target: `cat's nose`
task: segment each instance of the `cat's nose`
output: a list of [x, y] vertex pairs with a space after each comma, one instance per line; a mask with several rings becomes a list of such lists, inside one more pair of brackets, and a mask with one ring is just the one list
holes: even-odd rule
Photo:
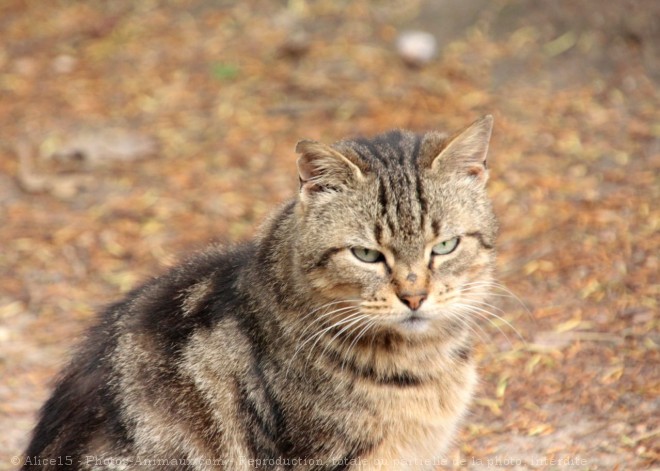
[[404, 292], [397, 295], [402, 302], [410, 309], [414, 311], [418, 309], [427, 298], [428, 294], [425, 290], [422, 292], [412, 293]]

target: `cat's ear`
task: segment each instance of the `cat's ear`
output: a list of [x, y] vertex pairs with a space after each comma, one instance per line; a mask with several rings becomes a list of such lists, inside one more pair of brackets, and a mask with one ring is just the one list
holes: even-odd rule
[[448, 139], [444, 140], [441, 150], [436, 150], [430, 162], [431, 171], [440, 172], [449, 169], [470, 177], [483, 184], [488, 180], [487, 154], [493, 125], [493, 115], [486, 115], [475, 122], [459, 133]]
[[363, 174], [359, 167], [350, 159], [351, 155], [347, 156], [332, 148], [319, 142], [308, 140], [299, 141], [296, 147], [296, 152], [301, 154], [297, 161], [298, 172], [301, 184], [301, 194], [305, 196], [317, 192], [337, 190], [364, 178]]

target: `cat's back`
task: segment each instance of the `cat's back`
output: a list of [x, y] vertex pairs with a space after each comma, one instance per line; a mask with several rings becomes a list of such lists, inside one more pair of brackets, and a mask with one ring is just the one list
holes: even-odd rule
[[[59, 456], [67, 462], [55, 463], [85, 469], [100, 464], [104, 457], [111, 457], [115, 461], [134, 456], [134, 449], [154, 449], [149, 459], [157, 459], [159, 447], [165, 454], [182, 447], [205, 448], [203, 443], [189, 444], [185, 438], [191, 434], [212, 435], [213, 426], [203, 383], [210, 380], [202, 370], [212, 361], [230, 365], [248, 351], [248, 342], [241, 324], [250, 318], [248, 311], [250, 303], [237, 281], [256, 251], [253, 244], [244, 244], [230, 249], [210, 248], [129, 293], [123, 300], [108, 307], [91, 330], [56, 385], [54, 393], [43, 407], [40, 420], [26, 454], [26, 465], [43, 465], [39, 456]], [[209, 396], [218, 396], [217, 384]], [[230, 368], [218, 371], [233, 372]]]

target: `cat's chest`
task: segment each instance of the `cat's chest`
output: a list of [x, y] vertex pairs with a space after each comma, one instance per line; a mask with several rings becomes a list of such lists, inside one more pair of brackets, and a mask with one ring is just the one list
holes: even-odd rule
[[372, 391], [373, 400], [379, 413], [377, 419], [384, 433], [382, 440], [373, 452], [374, 458], [381, 457], [381, 459], [398, 460], [395, 467], [399, 469], [405, 469], [406, 460], [424, 456], [432, 457], [441, 452], [446, 435], [453, 429], [454, 417], [457, 413], [456, 404], [449, 404], [444, 401], [440, 389], [436, 384], [428, 387], [407, 388], [403, 390], [385, 390], [377, 393]]
[[471, 396], [475, 380], [474, 370], [470, 368], [462, 372], [462, 381], [447, 383], [438, 382], [420, 386], [378, 388], [368, 387], [364, 391], [370, 399], [372, 406], [371, 411], [377, 411], [371, 414], [372, 437], [379, 436], [373, 447], [364, 457], [369, 465], [363, 469], [399, 470], [397, 471], [434, 469], [440, 461], [453, 435], [457, 422], [464, 413]]

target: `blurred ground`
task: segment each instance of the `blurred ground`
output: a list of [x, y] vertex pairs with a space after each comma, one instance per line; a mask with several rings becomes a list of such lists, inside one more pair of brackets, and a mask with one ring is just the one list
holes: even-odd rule
[[[499, 247], [500, 280], [522, 301], [497, 296], [497, 304], [524, 340], [506, 324], [484, 324], [480, 351], [482, 381], [478, 397], [446, 467], [454, 469], [637, 469], [660, 467], [659, 255], [660, 251], [660, 1], [601, 2], [597, 0], [540, 2], [530, 0], [397, 2], [169, 0], [136, 2], [3, 0], [0, 4], [0, 407], [0, 470], [13, 468], [9, 460], [24, 449], [38, 409], [69, 350], [98, 309], [143, 279], [211, 241], [228, 242], [248, 237], [270, 209], [296, 191], [294, 144], [303, 137], [331, 141], [357, 133], [371, 134], [395, 127], [456, 130], [485, 113], [494, 113], [496, 125], [491, 152], [491, 191], [502, 225]], [[393, 48], [398, 33], [409, 28], [427, 30], [438, 38], [438, 56], [423, 69], [406, 66]]]

